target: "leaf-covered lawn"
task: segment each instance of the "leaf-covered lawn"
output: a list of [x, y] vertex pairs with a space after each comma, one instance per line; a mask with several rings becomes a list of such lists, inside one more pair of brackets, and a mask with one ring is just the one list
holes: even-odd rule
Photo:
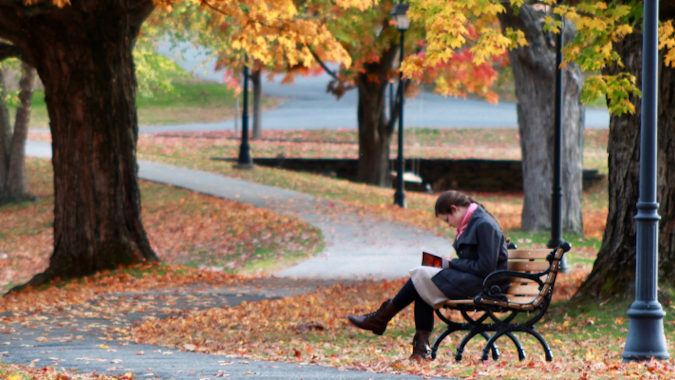
[[[517, 129], [510, 128], [482, 129], [437, 129], [414, 128], [405, 130], [405, 158], [474, 159], [521, 160], [520, 139]], [[252, 157], [271, 158], [282, 154], [286, 157], [317, 158], [358, 158], [358, 139], [356, 130], [273, 130], [263, 131], [261, 140], [251, 141]], [[206, 149], [215, 156], [228, 157], [237, 157], [239, 146], [239, 137], [232, 131], [219, 131], [217, 132], [199, 132], [191, 133], [179, 132], [158, 134], [157, 137], [196, 138], [197, 140], [186, 145], [175, 140], [162, 140], [166, 143], [182, 145], [176, 149], [190, 150], [195, 147]], [[607, 174], [607, 152], [608, 130], [585, 130], [584, 169], [597, 169]], [[390, 157], [395, 159], [397, 152], [397, 138], [392, 138]]]
[[[141, 182], [143, 212], [142, 217], [152, 246], [162, 261], [166, 263], [220, 271], [254, 271], [272, 265], [286, 265], [315, 253], [322, 248], [323, 242], [319, 231], [295, 219], [251, 206], [161, 185]], [[42, 160], [28, 160], [27, 169], [31, 191], [39, 197], [38, 201], [0, 207], [0, 292], [6, 291], [10, 286], [22, 283], [46, 268], [53, 246], [53, 182], [50, 162]]]
[[[502, 357], [497, 361], [482, 362], [479, 357], [484, 341], [479, 337], [468, 345], [462, 363], [454, 362], [454, 349], [464, 335], [457, 333], [445, 340], [435, 362], [413, 363], [406, 360], [410, 353], [412, 336], [414, 332], [412, 306], [405, 310], [395, 318], [381, 337], [357, 329], [349, 325], [345, 316], [373, 311], [384, 299], [392, 297], [405, 279], [389, 282], [366, 282], [350, 286], [338, 285], [315, 293], [289, 298], [242, 304], [236, 307], [186, 312], [182, 315], [164, 320], [143, 321], [132, 333], [132, 337], [140, 342], [172, 346], [185, 350], [235, 355], [250, 358], [327, 365], [345, 369], [356, 369], [390, 373], [411, 373], [429, 376], [492, 379], [608, 379], [626, 378], [647, 379], [666, 379], [675, 377], [675, 360], [633, 364], [622, 364], [621, 354], [627, 331], [626, 303], [601, 306], [592, 311], [567, 312], [565, 302], [585, 276], [582, 272], [560, 277], [554, 298], [558, 306], [536, 327], [546, 338], [553, 350], [554, 362], [547, 363], [537, 342], [526, 336], [521, 337], [528, 359], [520, 363], [512, 345], [505, 338], [497, 342]], [[670, 314], [666, 320], [666, 332], [671, 352], [675, 347], [673, 325], [675, 321]], [[439, 319], [432, 340], [442, 332]], [[459, 320], [456, 312], [452, 317]]]
[[[236, 170], [230, 162], [212, 161], [212, 157], [237, 157], [239, 141], [227, 138], [232, 136], [231, 132], [218, 132], [199, 138], [163, 137], [149, 134], [141, 135], [139, 142], [139, 158], [157, 161], [190, 168], [208, 171], [268, 185], [291, 189], [323, 198], [344, 202], [354, 208], [353, 212], [358, 212], [381, 218], [407, 223], [435, 231], [440, 234], [452, 236], [452, 231], [434, 218], [433, 211], [436, 195], [411, 192], [406, 193], [408, 208], [403, 210], [393, 205], [393, 189], [376, 187], [317, 175], [263, 167], [250, 171]], [[466, 130], [437, 130], [413, 129], [408, 132], [409, 146], [421, 153], [416, 157], [425, 157], [436, 149], [439, 155], [446, 158], [461, 158], [464, 151], [470, 157], [487, 158], [502, 157], [502, 153], [508, 150], [516, 150], [520, 155], [516, 129]], [[314, 131], [263, 131], [264, 140], [251, 142], [254, 157], [272, 157], [284, 151], [287, 157], [356, 157], [355, 131], [318, 130]], [[584, 236], [565, 236], [575, 245], [575, 253], [569, 257], [583, 265], [589, 265], [595, 257], [606, 222], [607, 204], [606, 181], [583, 193]], [[548, 233], [530, 233], [519, 230], [522, 206], [522, 193], [470, 193], [473, 197], [485, 205], [496, 217], [512, 239], [524, 246], [542, 246], [548, 241]], [[606, 168], [606, 147], [608, 135], [606, 130], [588, 130], [586, 134], [585, 158], [593, 154], [604, 157], [604, 164]], [[601, 172], [606, 170], [601, 167], [597, 167]]]

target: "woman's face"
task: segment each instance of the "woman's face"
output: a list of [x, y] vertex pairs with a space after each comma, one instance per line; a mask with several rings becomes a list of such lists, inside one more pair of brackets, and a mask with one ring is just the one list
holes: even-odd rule
[[456, 206], [452, 206], [450, 207], [452, 214], [439, 214], [438, 217], [441, 220], [447, 223], [451, 227], [458, 228], [465, 214], [459, 211], [462, 211]]

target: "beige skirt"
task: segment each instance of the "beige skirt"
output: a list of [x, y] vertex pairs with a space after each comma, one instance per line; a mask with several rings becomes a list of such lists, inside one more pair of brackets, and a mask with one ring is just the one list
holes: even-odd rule
[[421, 266], [412, 269], [409, 271], [411, 279], [419, 296], [435, 309], [440, 308], [448, 299], [442, 291], [435, 285], [431, 279], [442, 270], [441, 268], [425, 266]]

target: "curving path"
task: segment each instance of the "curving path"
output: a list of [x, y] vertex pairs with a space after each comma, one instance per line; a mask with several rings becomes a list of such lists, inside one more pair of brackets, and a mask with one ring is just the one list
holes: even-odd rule
[[[409, 269], [419, 265], [422, 250], [448, 255], [452, 254], [452, 248], [449, 240], [419, 228], [375, 219], [351, 212], [349, 208], [337, 202], [322, 200], [306, 194], [231, 178], [206, 172], [146, 161], [139, 161], [139, 177], [144, 180], [171, 185], [201, 193], [269, 209], [296, 217], [321, 230], [326, 243], [325, 249], [317, 256], [276, 274], [281, 277], [336, 279], [375, 278], [395, 278], [405, 276]], [[27, 155], [51, 159], [51, 148], [49, 143], [29, 141], [26, 148]]]
[[[284, 297], [295, 293], [311, 291], [318, 286], [331, 284], [326, 279], [386, 278], [406, 276], [408, 268], [418, 265], [422, 248], [448, 254], [451, 247], [448, 241], [422, 230], [399, 224], [376, 220], [349, 212], [346, 206], [292, 191], [252, 183], [209, 173], [145, 161], [139, 161], [141, 179], [166, 184], [269, 209], [297, 217], [320, 229], [326, 241], [326, 248], [318, 256], [278, 273], [278, 277], [237, 288], [179, 289], [145, 294], [138, 302], [146, 302], [141, 312], [126, 314], [104, 307], [106, 298], [136, 300], [135, 294], [110, 294], [74, 307], [75, 311], [46, 316], [32, 315], [23, 323], [7, 323], [0, 341], [0, 359], [5, 362], [62, 367], [81, 372], [120, 373], [132, 372], [140, 379], [207, 379], [226, 376], [231, 379], [259, 378], [284, 380], [289, 379], [317, 380], [321, 379], [346, 380], [386, 379], [421, 380], [420, 376], [384, 374], [361, 371], [346, 371], [315, 365], [246, 360], [223, 356], [180, 351], [175, 348], [132, 343], [113, 333], [128, 328], [132, 323], [147, 318], [162, 318], [185, 309], [235, 306], [243, 301], [254, 302], [267, 298]], [[51, 159], [51, 147], [49, 143], [29, 141], [26, 147], [27, 156]], [[294, 280], [294, 276], [314, 280], [309, 282]], [[74, 319], [73, 313], [81, 316]]]

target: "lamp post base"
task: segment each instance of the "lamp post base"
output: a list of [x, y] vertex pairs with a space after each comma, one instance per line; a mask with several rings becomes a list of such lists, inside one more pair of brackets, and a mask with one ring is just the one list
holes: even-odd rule
[[394, 204], [395, 204], [403, 208], [407, 208], [406, 202], [405, 199], [405, 194], [401, 191], [397, 190], [394, 195]]
[[252, 163], [247, 164], [243, 164], [237, 163], [238, 164], [234, 164], [233, 167], [234, 169], [245, 170], [251, 170], [255, 168], [255, 165]]
[[623, 362], [644, 361], [654, 359], [664, 360], [669, 358], [663, 326], [663, 317], [666, 315], [658, 301], [634, 301], [627, 313], [629, 320], [629, 330], [623, 354]]

